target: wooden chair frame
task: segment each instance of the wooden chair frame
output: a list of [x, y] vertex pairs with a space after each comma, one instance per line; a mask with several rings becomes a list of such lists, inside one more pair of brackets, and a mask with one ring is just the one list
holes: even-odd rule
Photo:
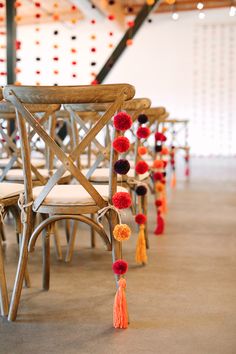
[[[113, 229], [117, 223], [117, 213], [113, 210], [109, 210], [110, 239], [107, 235], [103, 227], [99, 224], [82, 214], [95, 213], [109, 205], [113, 195], [116, 191], [117, 183], [116, 176], [111, 174], [109, 189], [109, 200], [107, 201], [99, 194], [95, 187], [91, 184], [74, 163], [79, 155], [95, 137], [98, 133], [109, 121], [116, 112], [119, 111], [125, 101], [132, 98], [135, 92], [133, 86], [126, 84], [119, 84], [117, 85], [81, 86], [54, 87], [8, 86], [4, 88], [4, 98], [10, 102], [15, 106], [21, 142], [22, 159], [25, 176], [24, 177], [25, 186], [24, 203], [22, 210], [24, 216], [23, 231], [23, 238], [15, 282], [10, 307], [8, 320], [15, 320], [19, 303], [22, 288], [22, 284], [28, 257], [28, 243], [30, 252], [31, 251], [40, 232], [44, 229], [43, 240], [43, 286], [45, 290], [49, 290], [50, 242], [49, 244], [50, 234], [49, 228], [51, 224], [58, 220], [68, 218], [82, 221], [94, 227], [112, 251], [113, 260], [121, 258], [121, 244], [114, 240], [112, 233]], [[91, 103], [102, 102], [110, 102], [110, 106], [102, 116], [68, 156], [64, 152], [58, 145], [46, 132], [26, 106], [28, 104], [56, 104]], [[47, 182], [37, 198], [33, 201], [33, 190], [30, 157], [30, 151], [27, 136], [26, 122], [32, 127], [62, 164]], [[96, 205], [86, 206], [74, 206], [43, 205], [43, 202], [49, 193], [67, 170], [89, 194], [94, 201]], [[30, 221], [32, 219], [33, 211], [45, 214], [45, 220], [36, 228], [32, 235], [32, 225]], [[114, 150], [111, 155], [111, 167], [117, 159], [117, 154]]]

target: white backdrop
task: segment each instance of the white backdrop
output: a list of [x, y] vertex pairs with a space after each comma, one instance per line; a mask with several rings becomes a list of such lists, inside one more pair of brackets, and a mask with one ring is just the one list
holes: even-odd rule
[[[128, 47], [112, 70], [104, 83], [128, 82], [134, 85], [138, 96], [150, 97], [154, 105], [164, 105], [170, 113], [172, 118], [190, 118], [190, 143], [193, 153], [200, 156], [209, 155], [236, 155], [236, 18], [228, 15], [229, 9], [207, 11], [205, 20], [199, 20], [196, 12], [181, 13], [178, 21], [173, 21], [170, 15], [151, 15], [152, 23], [146, 23], [136, 36], [132, 46]], [[35, 26], [20, 26], [18, 32], [18, 38], [21, 42], [21, 49], [16, 53], [21, 60], [18, 65], [22, 72], [18, 74], [18, 80], [23, 84], [79, 84], [89, 84], [92, 80], [91, 72], [98, 72], [111, 52], [110, 44], [116, 45], [123, 35], [113, 22], [95, 17], [95, 13], [91, 12], [91, 17], [74, 26], [58, 23], [47, 25], [41, 25], [39, 33], [35, 31]], [[95, 26], [90, 23], [92, 18], [96, 18]], [[1, 84], [5, 84], [4, 77], [0, 77]], [[96, 39], [91, 39], [91, 35], [96, 35]], [[91, 48], [96, 48], [96, 52], [91, 52]], [[76, 53], [72, 53], [70, 49], [76, 49]], [[59, 61], [53, 61], [54, 57], [58, 57]], [[76, 65], [71, 65], [72, 61], [76, 61]], [[91, 62], [95, 62], [96, 66], [91, 66]], [[58, 45], [57, 49], [53, 48], [54, 44]], [[76, 40], [71, 39], [76, 34]], [[36, 40], [41, 43], [36, 46]], [[38, 76], [35, 71], [41, 71]], [[114, 36], [108, 35], [112, 31]], [[58, 74], [53, 74], [56, 69]], [[56, 29], [58, 34], [54, 35]], [[41, 60], [37, 61], [38, 56]]]

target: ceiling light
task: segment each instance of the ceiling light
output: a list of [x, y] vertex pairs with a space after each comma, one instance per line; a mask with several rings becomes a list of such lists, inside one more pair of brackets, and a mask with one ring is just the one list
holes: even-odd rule
[[202, 2], [198, 2], [197, 5], [197, 9], [202, 10], [204, 6]]
[[198, 15], [199, 19], [204, 19], [205, 17], [205, 13], [204, 12], [200, 12]]
[[178, 20], [179, 16], [180, 15], [176, 12], [175, 11], [172, 15], [172, 19], [174, 20]]

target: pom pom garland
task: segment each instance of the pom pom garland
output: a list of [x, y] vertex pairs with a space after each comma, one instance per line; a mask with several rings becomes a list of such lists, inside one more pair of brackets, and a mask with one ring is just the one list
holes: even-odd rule
[[153, 167], [159, 169], [159, 168], [163, 168], [164, 166], [164, 161], [162, 160], [155, 160], [153, 164]]
[[124, 112], [119, 112], [114, 118], [114, 125], [117, 130], [121, 131], [125, 131], [131, 128], [132, 125], [132, 121], [131, 116]]
[[147, 148], [143, 146], [139, 146], [141, 147], [138, 147], [138, 154], [141, 155], [145, 155], [147, 152]]
[[154, 181], [162, 181], [163, 177], [163, 174], [160, 172], [155, 172], [153, 175]]
[[128, 160], [124, 159], [119, 159], [121, 160], [117, 160], [114, 165], [114, 169], [117, 174], [125, 175], [129, 172], [130, 168], [130, 164]]
[[157, 207], [163, 206], [162, 205], [162, 201], [158, 199], [155, 201], [156, 208]]
[[128, 269], [128, 263], [125, 261], [120, 259], [120, 260], [115, 261], [112, 266], [113, 272], [117, 275], [122, 275], [126, 273]]
[[140, 139], [144, 139], [148, 138], [151, 132], [149, 128], [147, 127], [140, 127], [137, 129], [137, 133], [136, 133], [138, 138]]
[[164, 142], [168, 139], [166, 137], [163, 133], [157, 132], [155, 134], [155, 140], [158, 141]]
[[122, 153], [123, 153], [129, 150], [130, 146], [130, 144], [129, 139], [123, 136], [121, 136], [114, 139], [113, 143], [113, 147], [117, 152]]
[[138, 117], [138, 121], [140, 124], [144, 124], [148, 122], [148, 117], [144, 114], [140, 114]]
[[135, 170], [138, 174], [142, 174], [146, 173], [149, 169], [149, 168], [148, 164], [144, 161], [138, 161], [136, 165]]
[[141, 213], [139, 215], [138, 213], [135, 217], [135, 222], [140, 225], [142, 225], [146, 223], [147, 219], [146, 215], [145, 215]]
[[123, 209], [128, 208], [130, 207], [132, 203], [130, 194], [126, 192], [117, 192], [113, 195], [112, 200], [112, 202], [114, 206], [118, 209]]
[[135, 190], [135, 191], [138, 196], [142, 196], [146, 195], [147, 191], [147, 189], [145, 185], [138, 185]]
[[120, 242], [123, 241], [128, 240], [131, 234], [131, 230], [129, 226], [125, 224], [117, 224], [114, 229], [113, 231], [113, 235], [116, 240]]

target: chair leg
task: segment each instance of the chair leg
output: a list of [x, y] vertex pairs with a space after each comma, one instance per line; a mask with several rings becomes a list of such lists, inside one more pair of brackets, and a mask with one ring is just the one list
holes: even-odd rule
[[43, 289], [45, 290], [49, 290], [50, 280], [50, 225], [44, 229], [43, 232], [42, 246], [43, 258]]
[[71, 230], [69, 229], [71, 229], [70, 225], [70, 221], [71, 220], [67, 219], [65, 221], [65, 225], [66, 239], [68, 244], [70, 239], [70, 234]]
[[62, 250], [59, 237], [58, 232], [57, 225], [55, 222], [51, 227], [51, 235], [53, 236], [54, 242], [56, 253], [57, 260], [62, 260]]
[[0, 240], [0, 305], [1, 315], [3, 316], [7, 316], [9, 308], [9, 304], [7, 288], [5, 273], [3, 256], [2, 247], [2, 240]]
[[30, 237], [32, 229], [31, 218], [28, 223], [24, 223], [23, 228], [23, 234], [21, 243], [20, 248], [20, 252], [17, 270], [14, 286], [13, 291], [11, 298], [10, 307], [8, 316], [8, 320], [13, 322], [16, 318], [20, 299], [22, 290], [23, 282], [25, 275], [26, 268], [28, 259], [28, 241]]
[[1, 239], [2, 241], [6, 241], [6, 238], [3, 225], [2, 224], [1, 222], [0, 227], [0, 233]]
[[69, 242], [67, 247], [67, 251], [65, 260], [66, 262], [70, 262], [72, 259], [74, 248], [75, 240], [78, 226], [78, 222], [74, 220], [73, 219], [73, 224], [70, 236]]
[[[90, 236], [91, 234], [91, 248], [95, 248], [96, 247], [96, 243], [95, 232], [94, 227], [93, 229], [92, 225], [90, 231], [91, 229], [90, 233], [91, 232]], [[95, 215], [93, 214], [91, 214], [91, 219], [93, 220], [95, 219]]]

